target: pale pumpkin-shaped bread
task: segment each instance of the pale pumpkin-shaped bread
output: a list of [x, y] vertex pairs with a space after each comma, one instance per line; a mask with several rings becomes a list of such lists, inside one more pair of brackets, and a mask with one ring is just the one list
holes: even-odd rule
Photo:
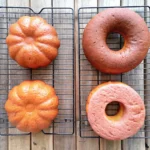
[[60, 42], [58, 38], [57, 33], [54, 27], [53, 27], [49, 24], [43, 18], [36, 16], [31, 17], [27, 16], [23, 16], [15, 23], [10, 26], [9, 30], [9, 34], [6, 39], [6, 42], [8, 46], [9, 52], [10, 57], [16, 61], [17, 63], [23, 67], [28, 68], [35, 68], [47, 66], [49, 64], [55, 59], [58, 53], [58, 49], [60, 45]]
[[58, 97], [56, 96], [54, 88], [39, 80], [34, 80], [36, 81], [25, 81], [21, 83], [21, 84], [14, 87], [12, 89], [9, 94], [8, 99], [5, 104], [5, 109], [7, 113], [8, 117], [8, 119], [12, 125], [16, 126], [19, 130], [26, 132], [38, 132], [41, 130], [49, 127], [51, 123], [57, 115], [58, 113]]

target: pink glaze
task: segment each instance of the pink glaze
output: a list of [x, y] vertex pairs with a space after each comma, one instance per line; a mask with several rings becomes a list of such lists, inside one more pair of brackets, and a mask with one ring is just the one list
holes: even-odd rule
[[[99, 85], [95, 89], [91, 91], [90, 95], [89, 95], [86, 107], [88, 118], [88, 120], [91, 126], [96, 133], [102, 137], [106, 139], [113, 140], [121, 140], [129, 137], [137, 133], [138, 130], [143, 126], [145, 117], [145, 109], [143, 101], [137, 92], [133, 89], [127, 85], [120, 82], [110, 82]], [[116, 101], [122, 104], [124, 108], [122, 117], [117, 121], [108, 119], [108, 118], [105, 111], [106, 105], [112, 102], [112, 101]]]

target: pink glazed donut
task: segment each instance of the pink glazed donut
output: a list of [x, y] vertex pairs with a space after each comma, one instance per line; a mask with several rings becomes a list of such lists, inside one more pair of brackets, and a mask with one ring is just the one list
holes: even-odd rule
[[[86, 109], [88, 120], [93, 130], [100, 136], [106, 139], [111, 140], [122, 140], [127, 138], [137, 133], [138, 130], [143, 126], [145, 117], [145, 109], [143, 100], [141, 98], [137, 92], [129, 86], [123, 83], [119, 82], [108, 82], [100, 85], [93, 89], [90, 93], [87, 100]], [[109, 103], [113, 102], [115, 101], [119, 102], [120, 106], [118, 113], [114, 116], [108, 116], [105, 111], [106, 107]]]

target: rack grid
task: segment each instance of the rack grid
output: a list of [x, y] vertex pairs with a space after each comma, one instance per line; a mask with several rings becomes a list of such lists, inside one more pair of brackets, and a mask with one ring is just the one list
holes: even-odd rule
[[[9, 90], [14, 86], [20, 83], [25, 80], [35, 80], [39, 79], [54, 87], [59, 98], [59, 113], [57, 117], [53, 122], [49, 129], [43, 130], [43, 134], [55, 134], [59, 135], [74, 134], [74, 12], [72, 8], [45, 8], [41, 9], [38, 13], [34, 12], [31, 8], [27, 7], [0, 7], [0, 35], [1, 33], [0, 42], [0, 136], [15, 135], [27, 135], [32, 133], [27, 133], [21, 132], [11, 125], [8, 120], [4, 107], [5, 102], [7, 98]], [[8, 34], [9, 26], [17, 21], [21, 16], [40, 16], [45, 19], [46, 19], [48, 23], [53, 25], [58, 33], [58, 36], [61, 42], [61, 45], [58, 51], [58, 55], [56, 59], [49, 66], [40, 68], [35, 70], [36, 69], [26, 69], [21, 67], [13, 60], [9, 57], [8, 53], [8, 49], [5, 40]]]
[[[89, 124], [87, 117], [85, 108], [86, 104], [86, 100], [90, 91], [96, 86], [101, 83], [109, 81], [119, 81], [123, 82], [127, 84], [136, 90], [140, 95], [144, 101], [146, 110], [146, 114], [145, 123], [144, 125], [137, 134], [130, 138], [150, 138], [150, 53], [149, 51], [145, 59], [134, 69], [129, 72], [118, 75], [105, 74], [100, 72], [93, 67], [91, 65], [86, 58], [83, 51], [82, 46], [82, 36], [84, 29], [89, 21], [97, 14], [105, 9], [110, 8], [115, 8], [113, 7], [83, 7], [78, 10], [78, 21], [79, 53], [79, 95], [80, 127], [80, 136], [86, 138], [99, 138], [99, 137], [92, 129]], [[122, 36], [116, 33], [112, 33], [108, 36], [107, 41], [106, 41], [110, 49], [115, 50], [120, 50], [124, 42]], [[150, 28], [150, 7], [148, 6], [124, 6], [122, 7], [130, 9], [132, 10], [139, 14], [140, 16], [144, 18], [144, 19], [147, 24], [148, 28]], [[107, 111], [108, 114], [112, 115], [116, 113], [118, 108], [118, 104], [116, 103], [112, 103], [114, 104], [110, 104], [106, 111]]]

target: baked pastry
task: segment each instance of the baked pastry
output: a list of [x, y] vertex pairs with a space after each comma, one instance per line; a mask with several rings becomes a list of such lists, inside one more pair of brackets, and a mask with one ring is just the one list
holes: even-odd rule
[[10, 57], [16, 61], [20, 66], [27, 68], [35, 68], [47, 66], [49, 64], [55, 59], [58, 53], [58, 49], [60, 45], [60, 42], [58, 38], [57, 33], [54, 27], [53, 27], [49, 24], [43, 18], [36, 16], [31, 17], [27, 16], [23, 16], [15, 23], [10, 26], [9, 30], [9, 34], [6, 39], [6, 42], [8, 46], [9, 52]]
[[[137, 92], [129, 86], [123, 83], [119, 82], [108, 82], [99, 85], [91, 91], [88, 97], [86, 105], [86, 110], [89, 122], [94, 131], [100, 136], [106, 139], [111, 140], [122, 140], [127, 138], [137, 133], [139, 129], [143, 126], [145, 117], [145, 109], [143, 100], [141, 98]], [[106, 114], [106, 107], [109, 103], [113, 102], [116, 101], [120, 104], [120, 108], [117, 114], [113, 116], [110, 116]]]
[[38, 132], [43, 129], [48, 128], [58, 113], [58, 97], [56, 96], [54, 88], [43, 82], [39, 80], [34, 80], [36, 81], [23, 81], [21, 84], [14, 87], [12, 89], [9, 93], [8, 99], [5, 104], [5, 109], [7, 113], [8, 117], [8, 119], [12, 125], [16, 126], [19, 130], [26, 132]]
[[[138, 14], [133, 11], [126, 8], [110, 8], [101, 12], [91, 19], [85, 28], [83, 35], [83, 38], [82, 43], [84, 52], [86, 57], [91, 64], [93, 66], [100, 71], [106, 73], [114, 74], [118, 74], [130, 71], [131, 70], [141, 63], [141, 62], [145, 57], [148, 51], [148, 50], [150, 43], [150, 36], [148, 28], [146, 24], [143, 19]], [[106, 43], [107, 36], [113, 32], [114, 32], [118, 33], [122, 35], [124, 39], [124, 46], [118, 51], [114, 51], [109, 48]]]

